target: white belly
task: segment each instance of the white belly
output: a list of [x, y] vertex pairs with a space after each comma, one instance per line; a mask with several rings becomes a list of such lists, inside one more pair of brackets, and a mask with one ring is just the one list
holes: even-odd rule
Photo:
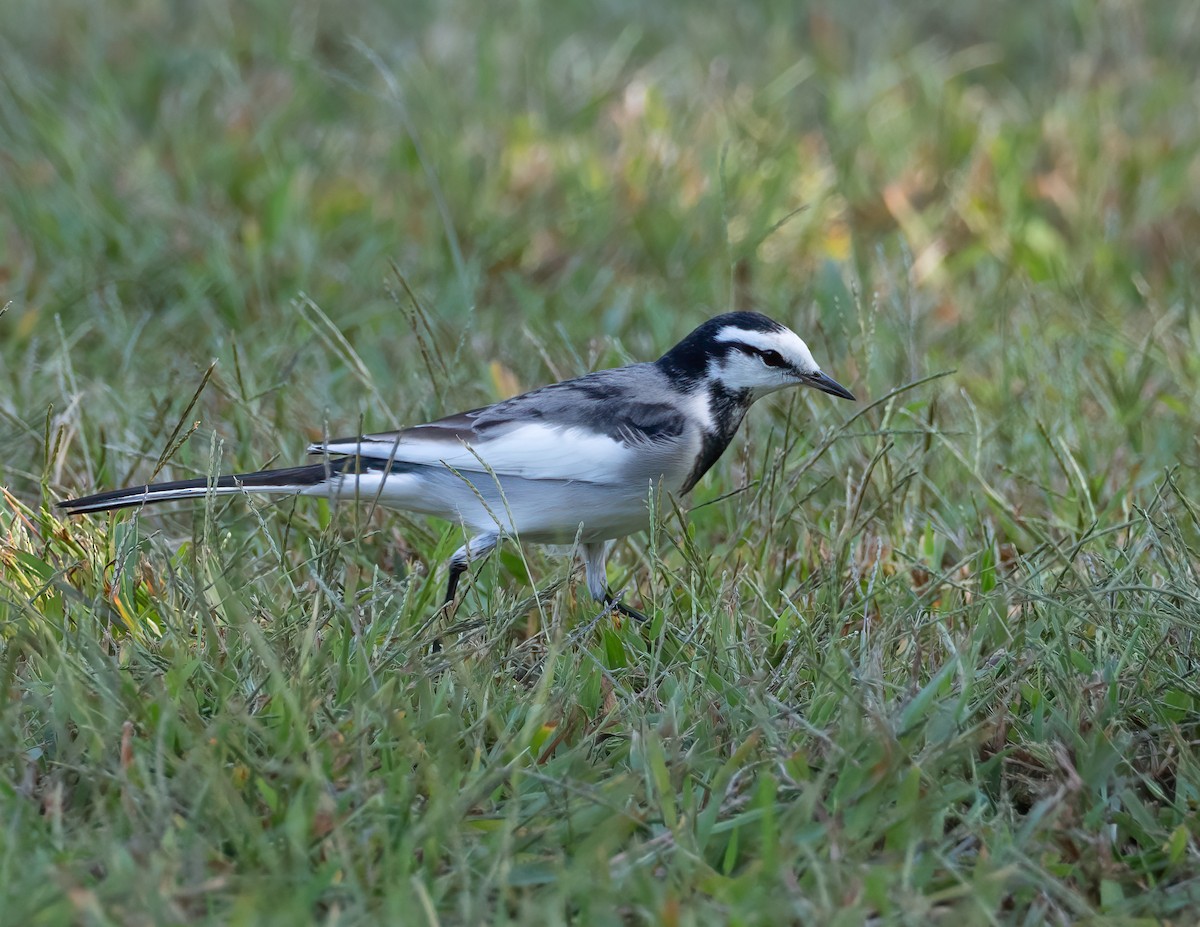
[[573, 480], [537, 480], [475, 472], [454, 473], [443, 467], [415, 467], [399, 473], [348, 475], [338, 478], [336, 486], [313, 487], [310, 494], [354, 498], [367, 502], [376, 499], [383, 506], [457, 521], [479, 533], [499, 533], [535, 543], [589, 543], [622, 537], [648, 527], [652, 484], [648, 478], [643, 485], [603, 484]]

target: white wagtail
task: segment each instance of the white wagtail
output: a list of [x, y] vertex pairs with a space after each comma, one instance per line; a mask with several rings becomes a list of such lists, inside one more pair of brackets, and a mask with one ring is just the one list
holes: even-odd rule
[[144, 485], [87, 496], [59, 503], [68, 513], [85, 513], [195, 497], [253, 492], [372, 499], [386, 506], [459, 522], [470, 539], [451, 556], [445, 603], [453, 601], [459, 580], [471, 561], [485, 555], [507, 536], [534, 543], [581, 544], [588, 589], [594, 598], [636, 618], [643, 616], [615, 601], [607, 586], [605, 566], [608, 542], [649, 526], [650, 491], [687, 494], [725, 451], [754, 400], [785, 387], [804, 385], [853, 401], [853, 394], [821, 371], [803, 340], [783, 325], [755, 312], [732, 312], [706, 321], [656, 361], [603, 370], [551, 385], [481, 408], [398, 431], [328, 441], [308, 447], [322, 462], [298, 467]]

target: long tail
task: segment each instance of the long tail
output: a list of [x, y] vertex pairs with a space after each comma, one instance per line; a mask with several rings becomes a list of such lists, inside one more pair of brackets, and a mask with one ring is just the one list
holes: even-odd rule
[[247, 492], [280, 493], [300, 493], [313, 490], [340, 474], [354, 458], [342, 458], [304, 466], [221, 476], [213, 483], [201, 478], [150, 484], [109, 491], [60, 502], [57, 506], [70, 514], [104, 511], [153, 503], [201, 497], [211, 494], [226, 495]]

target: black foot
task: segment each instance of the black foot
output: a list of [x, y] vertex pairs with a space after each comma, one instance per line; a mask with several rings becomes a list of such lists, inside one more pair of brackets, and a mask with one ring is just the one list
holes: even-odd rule
[[627, 618], [643, 623], [649, 620], [647, 616], [639, 611], [625, 604], [610, 593], [605, 598], [604, 603], [607, 607]]

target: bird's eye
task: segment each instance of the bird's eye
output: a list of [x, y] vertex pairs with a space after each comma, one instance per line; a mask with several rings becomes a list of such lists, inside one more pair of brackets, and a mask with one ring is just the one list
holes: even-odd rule
[[784, 367], [788, 364], [779, 352], [772, 350], [763, 350], [760, 355], [762, 360], [767, 366], [774, 367]]

